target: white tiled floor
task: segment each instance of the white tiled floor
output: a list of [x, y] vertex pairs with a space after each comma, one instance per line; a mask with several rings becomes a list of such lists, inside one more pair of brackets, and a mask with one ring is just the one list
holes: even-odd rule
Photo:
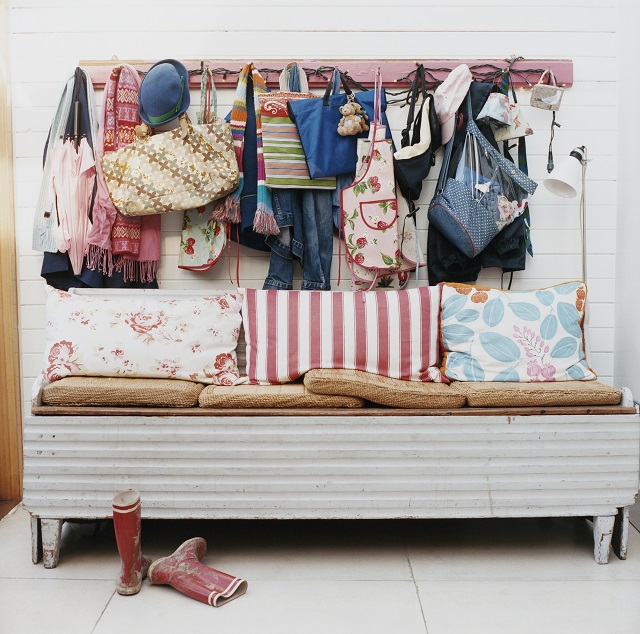
[[627, 561], [619, 561], [612, 553], [609, 565], [599, 566], [593, 561], [591, 524], [584, 519], [317, 522], [143, 521], [143, 552], [152, 559], [171, 553], [183, 541], [194, 536], [204, 536], [210, 547], [203, 563], [249, 580], [248, 593], [218, 610], [192, 600], [170, 587], [152, 586], [145, 581], [138, 596], [122, 597], [114, 592], [120, 565], [111, 522], [102, 522], [92, 534], [89, 526], [65, 523], [59, 567], [49, 570], [31, 563], [29, 516], [19, 507], [0, 522], [0, 634], [75, 634], [229, 632], [236, 634], [459, 634], [573, 634], [640, 634], [640, 533], [632, 529]]

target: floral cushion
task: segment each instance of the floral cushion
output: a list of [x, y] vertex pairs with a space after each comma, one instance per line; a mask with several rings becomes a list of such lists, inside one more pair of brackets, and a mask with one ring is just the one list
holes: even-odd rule
[[43, 374], [46, 383], [72, 375], [183, 379], [207, 384], [232, 385], [239, 379], [235, 349], [241, 324], [242, 295], [221, 292], [204, 295], [182, 296], [176, 299], [160, 296], [153, 297], [153, 292], [117, 295], [84, 295], [48, 288], [46, 311], [46, 341]]
[[582, 325], [587, 292], [585, 283], [569, 282], [548, 288], [528, 291], [507, 291], [457, 284], [442, 284], [441, 340], [444, 351], [442, 371], [448, 378], [463, 381], [495, 381], [518, 382], [592, 380], [597, 378], [586, 362]]

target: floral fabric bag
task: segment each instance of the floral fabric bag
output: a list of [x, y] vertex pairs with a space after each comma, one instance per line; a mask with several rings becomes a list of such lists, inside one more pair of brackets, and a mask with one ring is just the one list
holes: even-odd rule
[[[178, 268], [198, 272], [208, 271], [219, 259], [227, 243], [227, 224], [216, 220], [220, 206], [226, 204], [224, 200], [208, 204], [184, 211]], [[202, 74], [200, 111], [197, 116], [198, 124], [210, 124], [221, 121], [217, 116], [217, 92], [210, 69], [205, 69]]]
[[197, 272], [204, 272], [209, 270], [220, 258], [227, 244], [228, 224], [215, 220], [217, 207], [224, 203], [218, 202], [205, 205], [188, 211], [184, 213], [178, 266], [181, 269]]

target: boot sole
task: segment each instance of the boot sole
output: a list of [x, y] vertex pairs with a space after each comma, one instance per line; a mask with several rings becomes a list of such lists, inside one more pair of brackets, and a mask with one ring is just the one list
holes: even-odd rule
[[128, 596], [133, 595], [139, 593], [141, 588], [142, 582], [141, 582], [135, 586], [122, 586], [118, 585], [116, 588], [117, 593], [124, 596]]

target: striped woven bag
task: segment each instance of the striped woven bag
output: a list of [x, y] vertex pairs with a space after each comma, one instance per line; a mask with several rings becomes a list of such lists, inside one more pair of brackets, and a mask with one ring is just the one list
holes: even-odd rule
[[288, 102], [294, 100], [316, 98], [317, 96], [309, 92], [307, 79], [303, 69], [296, 63], [292, 62], [287, 65], [280, 75], [280, 91], [260, 94], [259, 98], [262, 122], [264, 160], [266, 173], [266, 184], [272, 188], [294, 188], [335, 189], [336, 183], [334, 176], [320, 179], [311, 179], [306, 162], [305, 156], [296, 126], [290, 119], [287, 108]]

